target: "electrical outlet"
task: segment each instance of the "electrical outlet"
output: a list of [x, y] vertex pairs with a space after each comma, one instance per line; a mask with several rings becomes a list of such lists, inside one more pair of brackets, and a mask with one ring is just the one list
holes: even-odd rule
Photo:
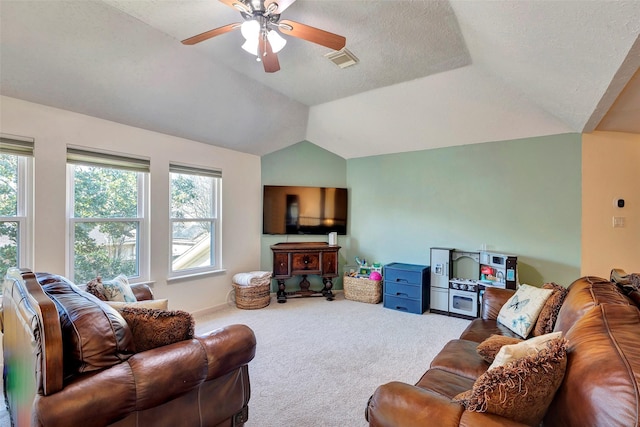
[[613, 227], [616, 228], [624, 228], [625, 226], [625, 217], [620, 217], [614, 216], [613, 219]]

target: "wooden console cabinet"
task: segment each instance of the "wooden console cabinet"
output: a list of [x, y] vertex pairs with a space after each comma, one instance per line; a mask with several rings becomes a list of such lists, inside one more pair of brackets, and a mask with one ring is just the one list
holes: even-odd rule
[[[299, 297], [322, 296], [333, 301], [332, 285], [332, 279], [338, 276], [338, 252], [341, 247], [323, 242], [300, 242], [298, 243], [280, 243], [270, 246], [273, 253], [273, 277], [278, 283], [277, 302], [284, 303], [290, 297]], [[316, 291], [310, 290], [310, 284], [307, 278], [308, 274], [321, 276], [324, 285], [323, 289]], [[288, 292], [285, 289], [285, 280], [295, 276], [302, 276], [299, 286], [300, 290]]]

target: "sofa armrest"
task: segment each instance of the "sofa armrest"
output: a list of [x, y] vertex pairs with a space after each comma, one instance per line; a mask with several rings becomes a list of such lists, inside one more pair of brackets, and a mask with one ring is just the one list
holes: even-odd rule
[[138, 301], [149, 300], [153, 300], [153, 293], [149, 285], [145, 283], [140, 283], [136, 284], [132, 284], [131, 289], [135, 296]]
[[466, 411], [463, 406], [443, 396], [421, 388], [400, 382], [392, 382], [379, 387], [371, 398], [365, 414], [370, 427], [427, 426], [451, 427], [456, 426], [472, 426], [495, 427], [502, 426], [525, 427], [525, 425], [494, 414]]
[[[249, 363], [255, 355], [255, 337], [251, 329], [243, 325], [232, 325], [192, 339], [134, 354], [127, 361], [103, 370], [77, 376], [61, 391], [48, 396], [37, 396], [34, 406], [34, 425], [61, 426], [86, 424], [87, 414], [91, 414], [94, 425], [108, 425], [134, 412], [156, 407], [196, 388], [206, 381], [223, 376]], [[104, 396], [107, 389], [109, 394], [118, 398], [96, 399], [96, 396]]]
[[487, 287], [484, 293], [481, 310], [481, 317], [485, 320], [497, 320], [498, 315], [502, 307], [515, 292], [514, 290], [491, 287]]
[[401, 382], [392, 382], [379, 386], [369, 401], [365, 415], [369, 422], [369, 426], [381, 427], [414, 426], [432, 426], [436, 420], [439, 427], [459, 426], [460, 417], [464, 411], [463, 406], [427, 390]]
[[207, 374], [207, 380], [213, 378], [220, 376], [242, 365], [249, 363], [255, 356], [256, 339], [252, 330], [247, 325], [230, 325], [203, 335], [194, 337], [194, 339], [198, 340], [206, 352], [208, 369]]

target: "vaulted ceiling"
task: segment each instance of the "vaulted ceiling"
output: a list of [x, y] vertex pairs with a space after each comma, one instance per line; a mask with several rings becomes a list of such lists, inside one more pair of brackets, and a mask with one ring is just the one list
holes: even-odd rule
[[544, 1], [508, 0], [394, 1], [298, 0], [281, 14], [285, 18], [346, 36], [348, 48], [360, 62], [343, 70], [324, 57], [330, 49], [285, 35], [288, 43], [279, 54], [281, 71], [265, 74], [261, 64], [239, 47], [244, 42], [238, 30], [192, 46], [184, 46], [179, 40], [234, 22], [243, 22], [240, 13], [216, 0], [103, 0], [62, 1], [0, 0], [0, 94], [261, 156], [304, 140], [347, 158], [571, 132], [589, 132], [598, 129], [640, 133], [640, 1]]

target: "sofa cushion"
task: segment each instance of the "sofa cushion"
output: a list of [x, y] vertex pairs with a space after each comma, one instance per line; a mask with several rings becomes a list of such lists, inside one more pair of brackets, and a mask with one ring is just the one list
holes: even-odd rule
[[105, 304], [89, 293], [82, 291], [76, 286], [66, 280], [57, 282], [50, 282], [42, 288], [55, 303], [59, 313], [62, 332], [64, 357], [63, 356], [65, 377], [78, 373], [92, 371], [112, 366], [128, 359], [135, 351], [133, 336], [124, 318], [114, 309]]
[[435, 368], [454, 373], [475, 380], [487, 370], [489, 365], [478, 353], [476, 349], [478, 345], [476, 342], [456, 339], [449, 341], [439, 353], [435, 356], [430, 365], [431, 368]]
[[467, 410], [478, 412], [487, 412], [499, 415], [524, 424], [533, 425], [539, 425], [543, 418], [564, 376], [567, 362], [566, 341], [561, 338], [548, 342], [546, 348], [534, 354], [516, 360], [489, 370], [476, 381], [471, 390], [455, 396], [454, 400], [464, 405]]
[[528, 285], [522, 284], [516, 292], [503, 306], [498, 315], [498, 321], [509, 328], [521, 337], [526, 338], [534, 326], [540, 312], [546, 301], [554, 291], [547, 289], [543, 289]]
[[134, 340], [137, 350], [141, 352], [158, 347], [193, 338], [195, 323], [193, 317], [189, 313], [179, 310], [171, 311], [145, 308], [123, 307], [120, 311], [132, 330]]
[[110, 301], [105, 301], [105, 303], [114, 308], [118, 310], [126, 307], [155, 309], [164, 310], [168, 310], [168, 299], [153, 299], [151, 300], [144, 300], [132, 302]]
[[426, 371], [425, 373], [417, 383], [416, 386], [449, 399], [450, 399], [462, 392], [470, 389], [476, 380], [437, 368], [433, 368]]
[[532, 332], [532, 336], [538, 336], [553, 332], [556, 320], [560, 309], [568, 292], [566, 288], [555, 283], [545, 283], [542, 288], [545, 289], [551, 289], [553, 292], [544, 305], [539, 315]]
[[604, 303], [611, 304], [630, 305], [630, 300], [619, 292], [616, 285], [608, 280], [597, 277], [589, 276], [585, 276], [574, 281], [568, 288], [568, 293], [558, 314], [554, 330], [566, 332], [588, 311], [597, 305]]
[[545, 426], [557, 427], [566, 426], [635, 426], [640, 424], [640, 393], [640, 354], [638, 350], [640, 317], [640, 311], [633, 305], [612, 304], [602, 303], [590, 310], [565, 333], [568, 344], [568, 359], [566, 376], [545, 416]]
[[459, 337], [462, 339], [472, 341], [479, 343], [490, 337], [492, 335], [499, 335], [512, 337], [522, 339], [521, 337], [511, 330], [494, 319], [484, 319], [481, 318], [472, 320]]
[[490, 337], [484, 340], [484, 341], [477, 345], [476, 350], [477, 354], [484, 360], [489, 364], [493, 363], [496, 355], [504, 345], [517, 344], [523, 340], [520, 338], [511, 337], [500, 335], [491, 335]]

